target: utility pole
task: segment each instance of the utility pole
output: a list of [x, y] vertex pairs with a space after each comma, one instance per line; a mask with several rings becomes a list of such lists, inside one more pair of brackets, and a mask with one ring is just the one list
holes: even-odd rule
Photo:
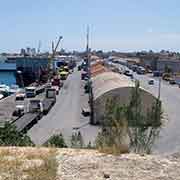
[[158, 100], [160, 100], [161, 92], [161, 76], [159, 76], [159, 80], [158, 91]]
[[86, 41], [87, 45], [86, 43], [86, 50], [88, 56], [89, 48], [89, 26], [87, 26], [87, 30]]
[[92, 85], [91, 82], [91, 74], [90, 69], [91, 71], [90, 67], [91, 69], [90, 62], [90, 56], [89, 41], [89, 26], [87, 26], [87, 31], [86, 40], [87, 42], [86, 47], [86, 51], [87, 61], [88, 79], [89, 95], [89, 103], [91, 115], [90, 116], [90, 123], [93, 124], [94, 118], [93, 119], [94, 114], [93, 116], [94, 112], [93, 99]]
[[86, 38], [87, 43], [86, 47], [87, 59], [88, 71], [88, 75], [90, 79], [90, 63], [89, 50], [89, 26], [87, 26], [87, 37], [86, 35], [87, 40]]

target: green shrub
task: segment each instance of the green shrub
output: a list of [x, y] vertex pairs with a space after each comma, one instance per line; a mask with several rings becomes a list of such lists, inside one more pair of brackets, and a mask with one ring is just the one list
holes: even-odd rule
[[71, 147], [74, 148], [84, 148], [84, 143], [83, 138], [80, 131], [77, 132], [72, 134], [71, 139]]
[[2, 127], [0, 127], [0, 145], [3, 146], [33, 146], [34, 144], [28, 136], [17, 131], [15, 126], [9, 123], [4, 123], [6, 124]]
[[98, 136], [96, 140], [96, 147], [104, 152], [113, 153], [120, 153], [125, 152], [132, 151], [136, 153], [151, 153], [152, 147], [156, 138], [158, 137], [162, 123], [161, 101], [158, 98], [155, 103], [147, 114], [145, 115], [143, 111], [140, 93], [139, 82], [136, 82], [136, 86], [133, 88], [131, 96], [130, 103], [126, 105], [121, 106], [116, 99], [108, 99], [106, 103], [106, 112], [104, 120], [101, 125], [102, 125], [102, 129]]
[[64, 139], [62, 134], [57, 134], [59, 135], [54, 135], [51, 137], [50, 138], [48, 141], [47, 140], [45, 144], [44, 142], [44, 146], [53, 147], [62, 148], [66, 148], [67, 146]]

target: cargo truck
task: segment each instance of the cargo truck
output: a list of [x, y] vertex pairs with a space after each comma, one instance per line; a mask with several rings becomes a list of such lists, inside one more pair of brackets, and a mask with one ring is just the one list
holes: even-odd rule
[[24, 111], [24, 115], [20, 117], [15, 121], [13, 123], [16, 127], [17, 131], [26, 133], [28, 129], [29, 129], [42, 118], [43, 115], [47, 114], [55, 103], [56, 101], [56, 92], [55, 90], [51, 88], [47, 88], [46, 91], [45, 98], [43, 99], [37, 99], [29, 100], [27, 104], [24, 108], [23, 113]]

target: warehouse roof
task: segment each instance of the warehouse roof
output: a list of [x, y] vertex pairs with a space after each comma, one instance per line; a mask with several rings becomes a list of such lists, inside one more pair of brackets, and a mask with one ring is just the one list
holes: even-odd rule
[[115, 89], [127, 87], [134, 87], [134, 83], [127, 77], [125, 75], [121, 75], [117, 73], [111, 72], [104, 72], [100, 74], [99, 74], [94, 77], [92, 77], [92, 86], [93, 90], [94, 100], [96, 99], [105, 93]]
[[105, 72], [109, 70], [104, 66], [103, 66], [101, 61], [99, 61], [91, 63], [91, 68], [90, 72], [91, 70], [91, 75], [92, 77]]

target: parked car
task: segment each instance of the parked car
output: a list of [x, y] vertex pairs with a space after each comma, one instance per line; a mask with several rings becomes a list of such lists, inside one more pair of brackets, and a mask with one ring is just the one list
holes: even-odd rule
[[24, 105], [16, 105], [16, 107], [12, 115], [18, 117], [22, 117], [20, 116], [24, 115]]
[[88, 73], [86, 72], [82, 72], [81, 76], [81, 80], [87, 80], [88, 76]]
[[82, 68], [80, 64], [78, 67], [78, 71], [81, 71], [81, 67]]
[[124, 75], [131, 77], [133, 77], [133, 73], [131, 71], [127, 70], [124, 72]]
[[176, 84], [176, 83], [174, 79], [171, 79], [169, 82], [169, 84], [173, 85]]
[[88, 108], [82, 108], [82, 114], [85, 116], [90, 116], [90, 109]]
[[152, 79], [151, 78], [148, 82], [149, 85], [154, 85], [154, 80]]
[[36, 96], [36, 87], [34, 86], [30, 87], [26, 87], [25, 91], [27, 99], [28, 98], [32, 98]]

